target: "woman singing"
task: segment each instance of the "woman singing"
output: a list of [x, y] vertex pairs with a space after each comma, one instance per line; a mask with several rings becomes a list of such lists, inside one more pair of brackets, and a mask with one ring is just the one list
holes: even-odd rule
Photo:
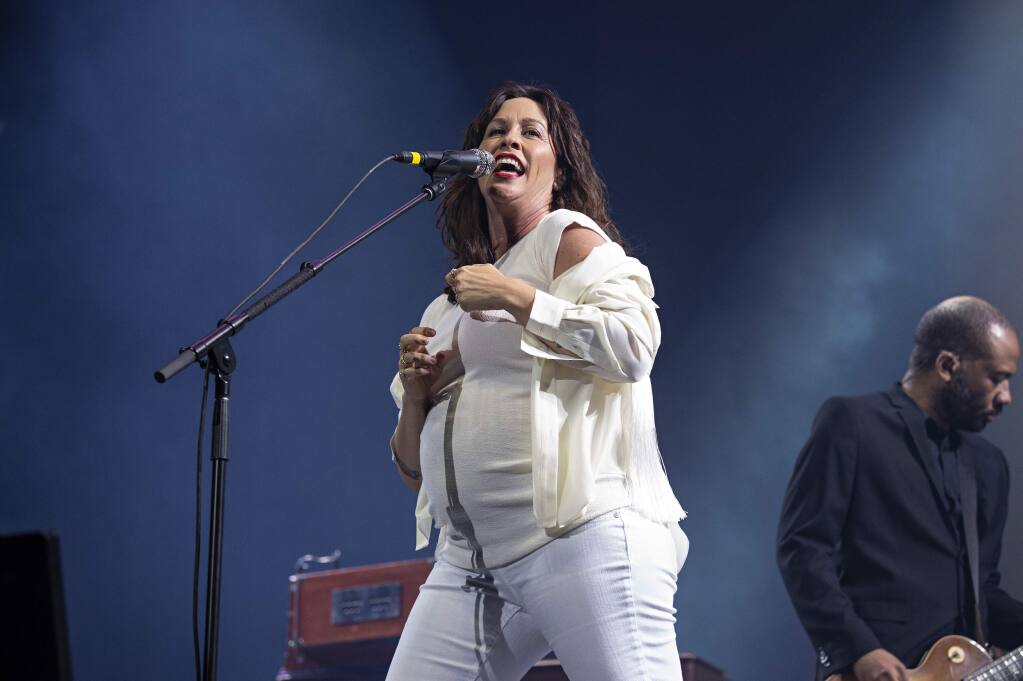
[[417, 492], [417, 549], [427, 545], [433, 521], [440, 529], [436, 561], [407, 622], [387, 678], [392, 681], [516, 680], [552, 649], [570, 678], [579, 681], [681, 680], [672, 596], [689, 545], [677, 522], [685, 515], [669, 487], [657, 447], [649, 376], [661, 336], [648, 269], [623, 250], [621, 237], [609, 216], [604, 184], [597, 174], [574, 110], [551, 90], [512, 83], [498, 89], [467, 128], [463, 147], [487, 149], [497, 160], [493, 175], [454, 181], [442, 201], [438, 220], [442, 238], [458, 266], [446, 275], [446, 290], [427, 307], [420, 324], [400, 338], [399, 371], [390, 389], [401, 410], [391, 449], [401, 477]]

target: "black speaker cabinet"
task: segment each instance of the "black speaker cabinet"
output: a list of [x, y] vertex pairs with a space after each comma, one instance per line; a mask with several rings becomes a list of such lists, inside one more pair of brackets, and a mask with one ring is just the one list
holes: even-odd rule
[[16, 535], [0, 535], [0, 652], [0, 676], [10, 680], [71, 681], [70, 662], [58, 540], [55, 533], [36, 532]]

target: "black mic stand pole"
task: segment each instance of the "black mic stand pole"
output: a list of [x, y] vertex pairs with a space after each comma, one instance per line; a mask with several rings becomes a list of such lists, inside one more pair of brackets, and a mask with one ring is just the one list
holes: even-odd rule
[[211, 459], [213, 464], [209, 539], [208, 543], [209, 551], [206, 590], [204, 653], [205, 664], [203, 678], [212, 681], [216, 675], [218, 647], [220, 595], [226, 467], [228, 454], [230, 376], [236, 365], [233, 350], [228, 339], [224, 338], [211, 348], [206, 358], [215, 380], [215, 398], [212, 425], [212, 448]]
[[202, 681], [215, 681], [217, 665], [226, 466], [228, 455], [230, 378], [236, 364], [236, 358], [228, 339], [241, 331], [244, 325], [299, 288], [337, 258], [383, 227], [424, 201], [433, 200], [447, 189], [447, 183], [457, 174], [447, 175], [436, 173], [421, 192], [348, 242], [320, 260], [303, 263], [297, 273], [240, 313], [221, 321], [216, 329], [182, 350], [178, 356], [153, 374], [157, 382], [164, 383], [194, 362], [208, 363], [215, 378], [215, 402], [213, 415], [212, 454], [213, 470], [205, 619], [205, 639]]

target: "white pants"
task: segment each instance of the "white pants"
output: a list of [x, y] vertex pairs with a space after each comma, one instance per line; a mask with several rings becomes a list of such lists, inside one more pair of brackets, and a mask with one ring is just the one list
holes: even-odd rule
[[575, 681], [682, 681], [679, 658], [675, 640], [673, 599], [676, 588], [676, 577], [689, 547], [683, 533], [647, 520], [628, 508], [601, 515], [507, 566], [489, 570], [493, 583], [464, 590], [467, 578], [479, 576], [439, 559], [422, 588], [406, 624], [386, 680], [392, 681], [517, 681], [541, 658], [553, 649], [568, 676]]

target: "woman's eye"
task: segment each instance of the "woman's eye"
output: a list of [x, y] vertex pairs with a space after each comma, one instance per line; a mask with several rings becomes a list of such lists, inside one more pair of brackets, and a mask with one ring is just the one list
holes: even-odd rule
[[539, 130], [531, 128], [524, 131], [524, 134], [539, 138], [541, 134]]
[[500, 128], [492, 128], [487, 134], [489, 135], [487, 136], [492, 136], [502, 134], [504, 133], [504, 130]]

